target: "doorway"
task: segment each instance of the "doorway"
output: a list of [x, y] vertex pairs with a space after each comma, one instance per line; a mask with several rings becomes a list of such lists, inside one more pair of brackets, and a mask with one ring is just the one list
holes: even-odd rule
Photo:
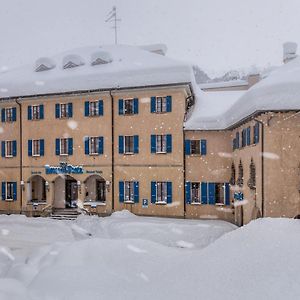
[[75, 179], [66, 179], [65, 182], [65, 207], [68, 208], [77, 208], [78, 191], [78, 187], [77, 182]]

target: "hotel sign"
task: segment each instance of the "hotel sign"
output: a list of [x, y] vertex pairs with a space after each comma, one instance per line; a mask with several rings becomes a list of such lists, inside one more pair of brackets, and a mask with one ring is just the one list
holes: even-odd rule
[[46, 174], [83, 174], [84, 172], [84, 170], [82, 166], [74, 166], [65, 162], [61, 162], [59, 166], [53, 166], [45, 165], [45, 170]]

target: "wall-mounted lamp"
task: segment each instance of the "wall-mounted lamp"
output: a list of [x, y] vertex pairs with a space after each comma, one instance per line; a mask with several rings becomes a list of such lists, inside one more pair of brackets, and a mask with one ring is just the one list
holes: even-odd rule
[[51, 190], [50, 189], [50, 186], [48, 181], [45, 181], [45, 186], [47, 191]]
[[22, 179], [20, 182], [21, 188], [24, 192], [25, 189], [25, 183]]
[[106, 183], [106, 188], [109, 193], [110, 189], [110, 181], [107, 180], [105, 183]]

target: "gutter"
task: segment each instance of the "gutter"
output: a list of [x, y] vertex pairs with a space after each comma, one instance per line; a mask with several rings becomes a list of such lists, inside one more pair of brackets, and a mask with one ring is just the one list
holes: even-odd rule
[[[23, 166], [23, 135], [22, 113], [22, 106], [20, 102], [19, 102], [17, 98], [15, 101], [19, 107], [19, 132], [20, 140], [19, 145], [20, 151], [20, 171], [19, 169], [20, 175], [20, 182], [24, 181], [23, 180], [23, 172], [22, 174]], [[21, 185], [20, 193], [21, 211], [22, 213], [23, 207], [23, 192], [22, 187]]]
[[111, 101], [111, 131], [112, 129], [111, 143], [112, 149], [111, 147], [112, 163], [112, 175], [111, 182], [112, 202], [112, 213], [114, 210], [114, 193], [115, 187], [114, 168], [114, 163], [115, 165], [114, 158], [114, 104], [112, 92], [113, 91], [109, 90], [109, 93]]

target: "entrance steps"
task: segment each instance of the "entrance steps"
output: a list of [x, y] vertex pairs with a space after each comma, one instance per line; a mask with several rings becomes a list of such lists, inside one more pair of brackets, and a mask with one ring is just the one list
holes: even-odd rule
[[77, 209], [69, 208], [71, 209], [64, 208], [66, 209], [54, 209], [52, 212], [50, 217], [53, 219], [58, 220], [75, 220], [78, 216], [80, 213]]

